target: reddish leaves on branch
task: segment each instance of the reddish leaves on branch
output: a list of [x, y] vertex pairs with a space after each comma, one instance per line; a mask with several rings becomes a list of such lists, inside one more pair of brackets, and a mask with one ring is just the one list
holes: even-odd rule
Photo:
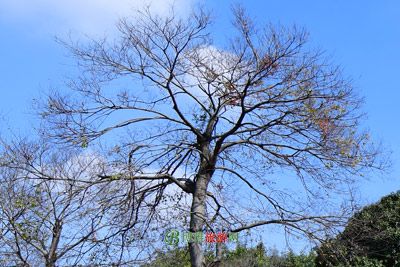
[[276, 60], [269, 55], [265, 55], [260, 61], [259, 63], [259, 67], [262, 69], [268, 69], [272, 72], [273, 72], [278, 68], [278, 64]]
[[318, 125], [319, 127], [322, 132], [324, 138], [326, 138], [331, 131], [333, 130], [333, 124], [329, 118], [326, 117], [318, 120]]
[[226, 102], [227, 105], [234, 106], [240, 106], [241, 100], [240, 96], [235, 86], [235, 85], [230, 82], [226, 82], [223, 84], [225, 89], [221, 97], [223, 97]]

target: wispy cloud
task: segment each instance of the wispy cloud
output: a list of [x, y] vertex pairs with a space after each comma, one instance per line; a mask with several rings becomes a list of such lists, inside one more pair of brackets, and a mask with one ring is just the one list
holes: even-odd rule
[[0, 20], [7, 23], [17, 24], [30, 30], [36, 31], [35, 33], [42, 32], [54, 34], [62, 34], [69, 31], [79, 32], [91, 35], [103, 34], [104, 32], [111, 31], [118, 17], [131, 15], [134, 10], [150, 4], [152, 10], [159, 14], [165, 14], [169, 12], [171, 5], [175, 6], [178, 12], [184, 12], [190, 8], [194, 0], [155, 0], [151, 1], [131, 0], [119, 0], [115, 1], [107, 0], [40, 0], [0, 0]]

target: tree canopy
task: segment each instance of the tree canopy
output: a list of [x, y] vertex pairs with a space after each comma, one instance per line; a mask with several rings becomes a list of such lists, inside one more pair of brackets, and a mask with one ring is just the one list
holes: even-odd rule
[[[116, 141], [114, 150], [125, 165], [120, 173], [106, 173], [99, 176], [104, 182], [111, 179], [115, 182], [130, 180], [133, 186], [131, 197], [138, 200], [152, 198], [151, 214], [155, 214], [167, 186], [174, 185], [190, 195], [192, 202], [187, 212], [190, 232], [196, 232], [217, 227], [236, 232], [264, 225], [279, 224], [289, 231], [300, 233], [315, 239], [321, 237], [323, 231], [339, 224], [347, 210], [342, 209], [336, 213], [315, 209], [316, 203], [305, 203], [306, 199], [328, 201], [321, 196], [348, 188], [353, 178], [368, 169], [382, 167], [376, 160], [377, 150], [370, 146], [368, 134], [357, 129], [362, 114], [359, 109], [361, 101], [339, 68], [327, 60], [321, 52], [307, 47], [308, 33], [297, 27], [284, 27], [268, 25], [260, 27], [248, 17], [240, 6], [233, 11], [235, 36], [222, 45], [213, 44], [210, 15], [200, 8], [185, 18], [178, 17], [174, 12], [164, 17], [154, 15], [147, 9], [140, 12], [133, 20], [123, 18], [118, 25], [120, 38], [112, 42], [105, 40], [95, 40], [85, 45], [65, 43], [82, 67], [82, 75], [68, 84], [73, 93], [68, 96], [57, 92], [49, 96], [42, 112], [50, 130], [50, 136], [60, 141], [85, 147], [97, 140], [103, 140], [107, 134], [123, 129], [128, 133], [122, 141]], [[298, 201], [280, 188], [274, 188], [270, 177], [283, 171], [295, 174], [309, 196]], [[202, 266], [203, 258], [200, 244], [190, 243], [192, 266]], [[150, 215], [141, 227], [146, 232], [156, 216]], [[124, 89], [115, 89], [116, 81], [128, 81]], [[143, 206], [138, 205], [132, 208], [139, 213]], [[133, 220], [129, 224], [140, 226]]]

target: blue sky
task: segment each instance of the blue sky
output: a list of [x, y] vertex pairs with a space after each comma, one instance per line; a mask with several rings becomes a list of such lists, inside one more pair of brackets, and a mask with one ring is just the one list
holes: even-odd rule
[[[400, 2], [395, 0], [379, 1], [346, 1], [342, 0], [318, 1], [305, 0], [301, 1], [279, 0], [281, 1], [243, 1], [242, 4], [257, 21], [277, 23], [288, 25], [296, 24], [305, 27], [310, 33], [310, 45], [324, 49], [334, 62], [342, 66], [346, 75], [352, 77], [357, 92], [365, 98], [364, 110], [368, 115], [364, 127], [369, 128], [376, 141], [381, 141], [393, 152], [392, 156], [393, 166], [390, 172], [365, 182], [361, 186], [361, 196], [365, 203], [376, 201], [386, 194], [400, 189], [400, 172], [399, 105], [400, 93], [398, 79], [400, 75]], [[75, 70], [73, 61], [66, 56], [66, 51], [54, 42], [54, 36], [66, 36], [70, 31], [75, 38], [85, 33], [90, 35], [113, 34], [112, 24], [119, 16], [128, 15], [132, 8], [140, 6], [139, 1], [120, 0], [112, 1], [102, 0], [72, 1], [32, 0], [0, 0], [0, 115], [5, 123], [0, 122], [0, 132], [6, 131], [9, 126], [15, 133], [26, 134], [36, 122], [32, 113], [32, 100], [38, 98], [50, 87], [61, 86], [66, 75], [72, 74]], [[207, 7], [212, 9], [217, 20], [216, 29], [222, 37], [229, 37], [229, 17], [232, 1], [200, 1]], [[167, 3], [173, 1], [153, 1], [153, 5], [159, 13], [167, 12]], [[194, 1], [175, 0], [180, 12], [185, 12]]]

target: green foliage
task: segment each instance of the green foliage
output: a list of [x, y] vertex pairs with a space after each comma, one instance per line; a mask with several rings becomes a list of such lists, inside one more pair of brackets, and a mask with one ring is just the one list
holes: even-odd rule
[[86, 136], [83, 136], [81, 139], [81, 147], [83, 148], [87, 148], [89, 143], [88, 144], [88, 140]]
[[190, 267], [190, 258], [188, 250], [185, 248], [175, 248], [165, 252], [160, 251], [156, 253], [156, 256], [154, 260], [149, 263], [141, 266], [143, 267], [172, 267], [170, 266], [179, 267]]
[[356, 257], [354, 262], [354, 266], [359, 267], [384, 267], [385, 265], [380, 261], [376, 259], [370, 259], [366, 257]]
[[380, 202], [366, 207], [352, 217], [349, 221], [344, 231], [337, 237], [324, 243], [317, 251], [318, 255], [316, 261], [318, 266], [400, 266], [400, 191], [382, 198]]
[[292, 252], [289, 252], [286, 256], [286, 265], [284, 266], [291, 267], [314, 267], [315, 265], [315, 254], [313, 253], [309, 253], [308, 255], [304, 254], [296, 255]]
[[254, 248], [247, 248], [242, 245], [238, 245], [236, 249], [232, 251], [229, 251], [222, 261], [222, 266], [252, 266], [256, 267], [261, 266], [268, 266], [269, 260], [266, 255], [266, 251], [263, 245], [261, 243]]
[[[219, 267], [314, 267], [315, 257], [314, 252], [307, 255], [302, 254], [297, 255], [292, 252], [284, 253], [280, 254], [277, 250], [266, 250], [262, 243], [252, 248], [248, 248], [243, 245], [238, 245], [233, 251], [226, 250], [220, 263]], [[163, 267], [172, 266], [183, 267], [190, 266], [190, 260], [188, 251], [184, 248], [177, 248], [164, 252], [158, 252], [156, 258], [141, 267]], [[211, 263], [216, 259], [213, 251], [209, 250], [205, 252], [205, 256], [207, 263]]]

